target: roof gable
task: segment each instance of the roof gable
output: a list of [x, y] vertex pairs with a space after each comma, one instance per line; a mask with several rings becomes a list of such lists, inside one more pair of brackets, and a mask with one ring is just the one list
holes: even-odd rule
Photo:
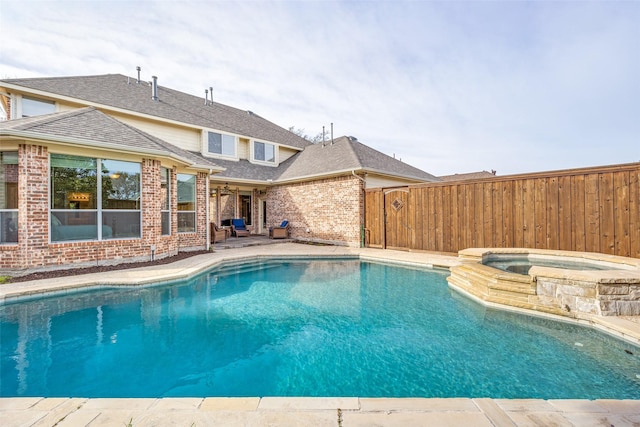
[[302, 149], [312, 144], [297, 135], [249, 111], [242, 110], [215, 102], [210, 102], [206, 106], [204, 98], [191, 95], [158, 85], [158, 101], [152, 100], [150, 83], [142, 80], [139, 84], [136, 79], [119, 74], [107, 74], [105, 75], [0, 80], [7, 84], [73, 99], [95, 105], [120, 109], [204, 128], [210, 128], [243, 136], [272, 142], [298, 149]]

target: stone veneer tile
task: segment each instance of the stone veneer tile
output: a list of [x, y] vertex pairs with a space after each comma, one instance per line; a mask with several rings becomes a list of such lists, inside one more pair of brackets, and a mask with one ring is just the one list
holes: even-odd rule
[[595, 400], [596, 403], [611, 412], [614, 412], [622, 414], [640, 414], [640, 400]]
[[136, 410], [145, 410], [151, 407], [155, 403], [157, 399], [151, 398], [98, 398], [89, 400], [83, 405], [83, 409], [95, 409], [99, 410], [102, 409], [115, 410], [119, 409]]
[[573, 426], [588, 427], [608, 427], [612, 426], [617, 427], [632, 426], [636, 426], [640, 425], [640, 415], [635, 420], [628, 416], [617, 414], [611, 414], [607, 413], [599, 414], [595, 418], [593, 413], [565, 413], [564, 417], [571, 422]]
[[480, 412], [478, 408], [471, 399], [463, 398], [440, 399], [436, 398], [360, 398], [360, 407], [361, 411], [396, 411], [400, 410], [431, 411], [435, 412], [452, 411]]
[[199, 408], [204, 411], [253, 411], [257, 410], [260, 403], [260, 397], [234, 398], [218, 397], [216, 398], [205, 398]]
[[10, 409], [12, 410], [25, 409], [30, 408], [35, 405], [44, 399], [40, 397], [30, 397], [28, 398], [0, 398], [0, 410], [6, 410]]
[[370, 412], [363, 413], [361, 412], [343, 412], [343, 426], [354, 427], [365, 427], [376, 426], [395, 427], [418, 426], [457, 427], [463, 426], [484, 427], [495, 427], [483, 413], [479, 412], [474, 413], [466, 412]]
[[202, 398], [161, 398], [163, 399], [158, 399], [152, 407], [153, 410], [193, 410], [199, 408], [204, 399]]
[[580, 400], [568, 399], [566, 400], [560, 399], [556, 400], [549, 400], [549, 403], [563, 412], [576, 412], [589, 413], [608, 412], [608, 410], [604, 408], [594, 401], [588, 400]]
[[534, 399], [496, 399], [495, 402], [504, 410], [510, 412], [540, 412], [544, 411], [549, 412], [555, 412], [559, 410], [548, 402], [544, 400]]
[[539, 427], [543, 426], [564, 427], [577, 427], [565, 418], [562, 413], [544, 412], [510, 412], [509, 416], [518, 427]]
[[336, 410], [339, 408], [343, 410], [355, 410], [359, 409], [358, 398], [329, 398], [295, 397], [263, 397], [260, 402], [259, 406], [259, 410], [320, 410], [331, 409]]

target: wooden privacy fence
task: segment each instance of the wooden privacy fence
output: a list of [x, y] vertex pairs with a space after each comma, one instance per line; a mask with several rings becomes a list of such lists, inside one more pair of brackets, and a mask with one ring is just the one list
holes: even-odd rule
[[471, 247], [515, 247], [595, 252], [640, 258], [640, 163], [500, 177], [479, 180], [422, 184], [399, 188], [367, 189], [365, 199], [365, 221], [366, 241], [368, 246], [395, 249], [452, 252]]

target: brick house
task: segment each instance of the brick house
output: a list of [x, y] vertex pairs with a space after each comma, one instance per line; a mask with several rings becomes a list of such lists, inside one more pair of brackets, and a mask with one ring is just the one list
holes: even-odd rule
[[206, 249], [210, 246], [209, 223], [224, 225], [233, 218], [243, 218], [253, 234], [267, 234], [268, 228], [288, 218], [292, 238], [357, 246], [362, 242], [365, 188], [388, 187], [440, 180], [434, 176], [370, 148], [353, 137], [341, 137], [314, 144], [252, 112], [220, 104], [206, 96], [198, 97], [157, 85], [157, 77], [148, 82], [118, 74], [91, 76], [0, 80], [0, 100], [7, 117], [0, 124], [0, 269], [14, 274], [37, 269], [136, 261], [175, 255], [178, 251]]

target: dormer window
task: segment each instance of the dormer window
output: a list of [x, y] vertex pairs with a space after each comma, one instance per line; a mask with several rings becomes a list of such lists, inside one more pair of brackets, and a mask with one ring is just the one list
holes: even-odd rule
[[253, 157], [255, 161], [275, 163], [275, 145], [269, 143], [254, 141], [253, 148]]
[[212, 132], [208, 132], [208, 147], [207, 149], [209, 153], [214, 154], [231, 157], [236, 157], [236, 137], [234, 136]]
[[22, 100], [22, 117], [30, 117], [48, 114], [55, 112], [55, 103], [50, 101], [45, 101], [45, 100], [23, 97]]

